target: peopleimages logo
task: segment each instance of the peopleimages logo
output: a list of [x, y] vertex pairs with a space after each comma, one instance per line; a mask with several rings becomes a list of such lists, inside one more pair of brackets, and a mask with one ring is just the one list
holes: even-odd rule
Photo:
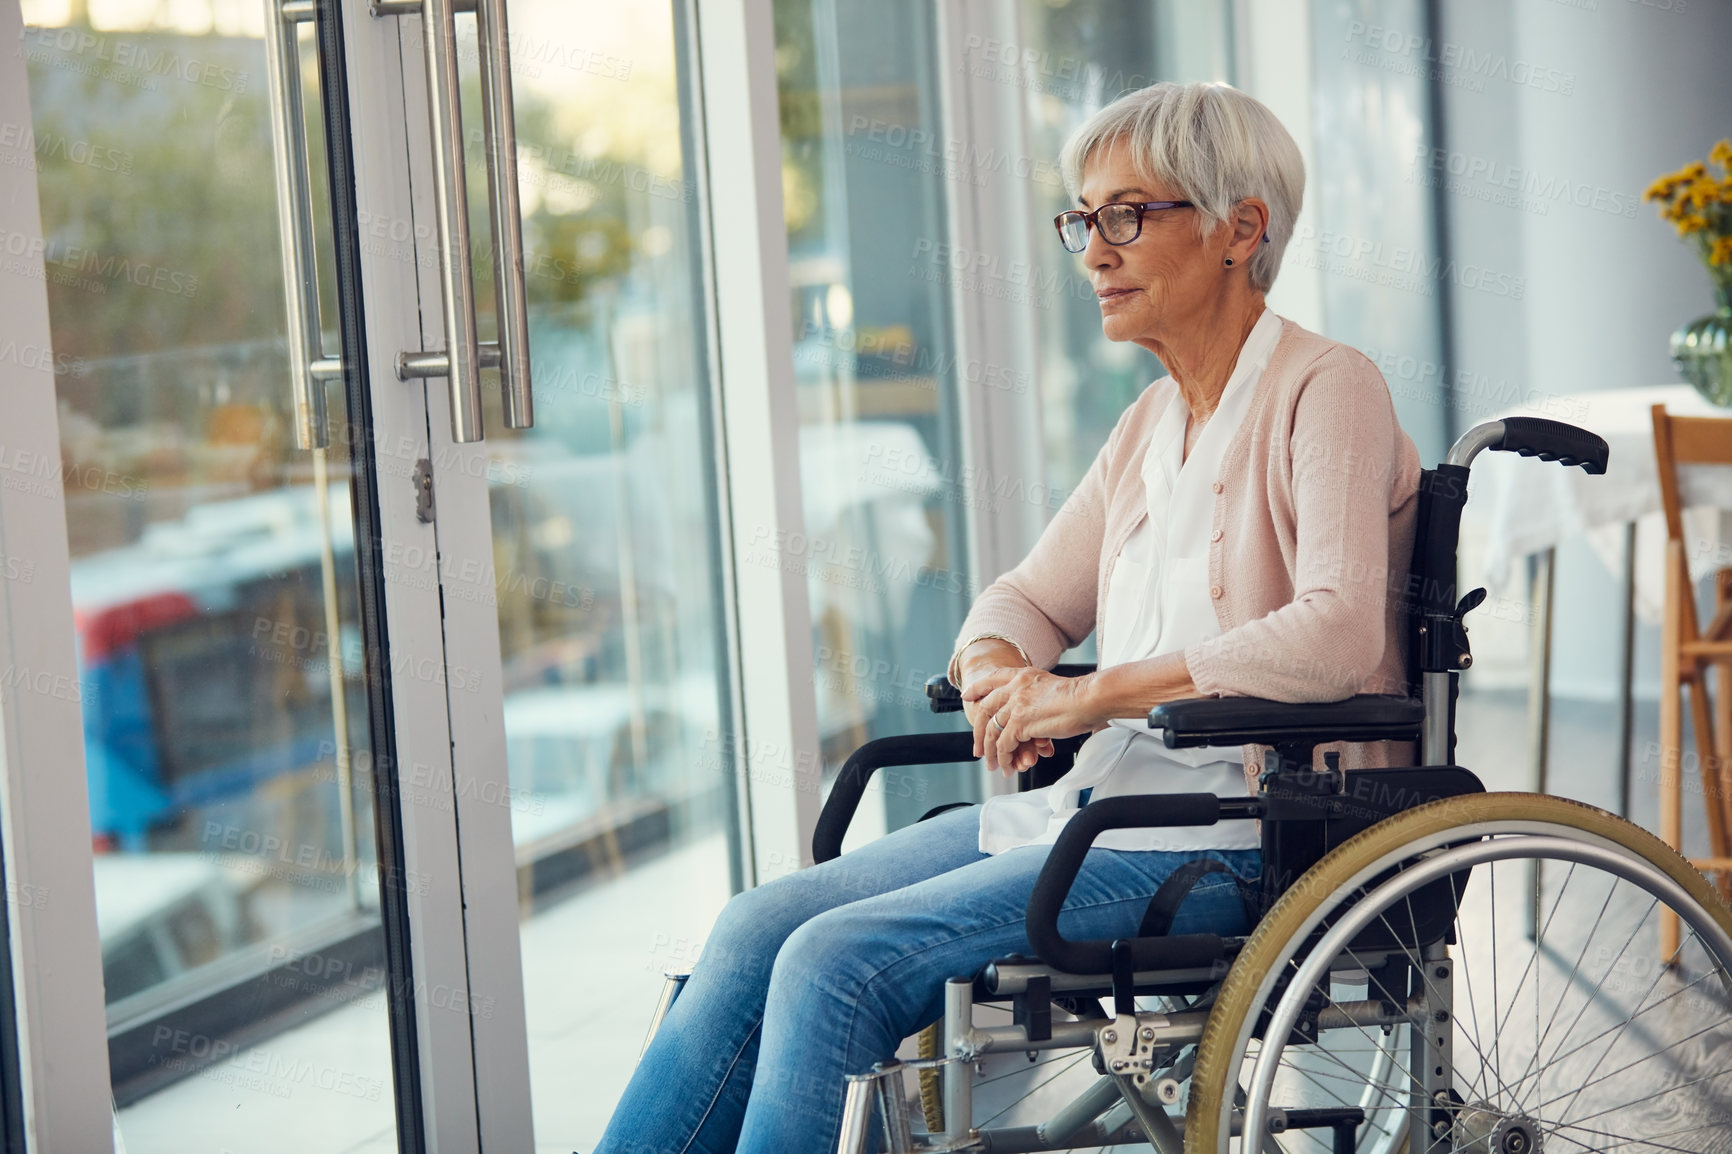
[[1517, 300], [1525, 298], [1526, 280], [1522, 277], [1473, 263], [1427, 255], [1410, 246], [1390, 246], [1376, 239], [1302, 225], [1293, 235], [1294, 260], [1300, 265], [1371, 284], [1431, 296], [1439, 282], [1448, 282], [1462, 288]]
[[6, 261], [7, 269], [28, 273], [33, 262], [40, 260], [47, 271], [86, 274], [79, 287], [105, 292], [107, 282], [123, 282], [137, 287], [192, 299], [197, 295], [199, 278], [194, 274], [142, 260], [136, 260], [57, 240], [52, 241], [11, 230], [0, 230], [0, 258], [20, 258]]
[[27, 56], [35, 62], [57, 65], [47, 56], [53, 50], [91, 60], [91, 69], [99, 75], [118, 70], [111, 78], [124, 79], [127, 72], [153, 77], [170, 78], [239, 95], [248, 92], [249, 76], [245, 71], [183, 55], [175, 49], [140, 41], [113, 38], [74, 28], [30, 28], [25, 31]]
[[[928, 171], [940, 171], [951, 179], [968, 179], [979, 185], [986, 175], [1008, 176], [1054, 187], [1063, 187], [1061, 174], [1054, 160], [1028, 156], [953, 138], [942, 138], [920, 128], [855, 114], [850, 119], [847, 131], [850, 152], [854, 155], [858, 139], [891, 150], [901, 150], [955, 167], [924, 169]], [[885, 153], [877, 152], [865, 158], [889, 161]]]
[[[1536, 64], [1527, 60], [1446, 40], [1439, 42], [1418, 34], [1362, 21], [1350, 21], [1346, 36], [1350, 47], [1357, 44], [1372, 51], [1395, 57], [1409, 57], [1444, 70], [1441, 78], [1448, 82], [1469, 78], [1475, 81], [1498, 80], [1564, 96], [1573, 95], [1576, 81], [1575, 73]], [[1480, 84], [1474, 84], [1474, 90], [1483, 90]]]
[[1616, 190], [1586, 182], [1546, 174], [1480, 156], [1422, 144], [1416, 147], [1413, 159], [1419, 182], [1434, 188], [1441, 183], [1449, 192], [1546, 215], [1552, 204], [1564, 204], [1626, 218], [1634, 218], [1641, 198], [1634, 192]]
[[49, 159], [122, 175], [131, 175], [134, 170], [135, 154], [81, 139], [70, 138], [47, 130], [37, 131], [32, 126], [0, 122], [0, 149], [11, 153], [10, 157], [0, 153], [0, 163], [14, 167], [33, 166], [35, 160]]

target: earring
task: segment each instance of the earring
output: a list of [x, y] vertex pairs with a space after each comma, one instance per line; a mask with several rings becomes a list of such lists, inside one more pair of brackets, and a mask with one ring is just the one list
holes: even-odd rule
[[1228, 257], [1230, 258], [1225, 258], [1224, 262], [1225, 266], [1229, 267], [1233, 266], [1234, 262], [1232, 258]]

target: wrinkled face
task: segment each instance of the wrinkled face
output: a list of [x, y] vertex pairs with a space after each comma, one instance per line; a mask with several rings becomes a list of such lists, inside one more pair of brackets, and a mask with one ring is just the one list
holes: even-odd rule
[[[1099, 300], [1104, 335], [1113, 340], [1163, 339], [1221, 291], [1228, 230], [1222, 225], [1199, 237], [1196, 208], [1175, 208], [1144, 213], [1140, 236], [1125, 245], [1112, 245], [1102, 239], [1099, 228], [1090, 228], [1088, 245], [1081, 255]], [[1136, 174], [1123, 148], [1114, 143], [1099, 149], [1086, 163], [1077, 206], [1087, 212], [1111, 202], [1148, 202], [1186, 199], [1174, 188], [1148, 183]]]

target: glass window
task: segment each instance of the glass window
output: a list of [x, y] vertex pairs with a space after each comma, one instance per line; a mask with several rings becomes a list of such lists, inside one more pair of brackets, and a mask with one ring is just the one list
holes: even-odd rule
[[[946, 209], [951, 190], [940, 122], [933, 5], [913, 0], [776, 0], [774, 11], [798, 405], [805, 538], [771, 560], [800, 566], [808, 580], [819, 724], [826, 772], [833, 774], [853, 750], [875, 737], [954, 728], [954, 720], [930, 714], [924, 692], [925, 678], [944, 672], [957, 631], [977, 589], [967, 567], [964, 532], [969, 485], [961, 470], [957, 396], [963, 386], [951, 330], [952, 269], [947, 262]], [[880, 770], [849, 841], [908, 824], [940, 802], [977, 798], [976, 767], [968, 764], [902, 771]]]
[[[1511, 291], [1508, 276], [1458, 268], [1438, 258], [1434, 195], [1425, 178], [1432, 170], [1417, 161], [1431, 142], [1429, 66], [1416, 45], [1425, 38], [1427, 5], [1420, 0], [1319, 0], [1311, 6], [1314, 80], [1313, 102], [1315, 225], [1296, 234], [1285, 261], [1319, 272], [1327, 335], [1359, 348], [1376, 363], [1390, 385], [1399, 421], [1417, 444], [1422, 462], [1442, 459], [1450, 434], [1444, 377], [1443, 304], [1455, 283], [1505, 295]], [[1364, 33], [1372, 26], [1391, 34], [1374, 39]]]
[[[1068, 493], [1078, 484], [1124, 410], [1165, 371], [1154, 355], [1131, 343], [1109, 341], [1102, 335], [1099, 308], [1080, 258], [1063, 250], [1049, 221], [1059, 212], [1072, 206], [1056, 170], [1057, 157], [1070, 133], [1117, 96], [1158, 81], [1229, 80], [1228, 5], [1217, 0], [1200, 3], [1149, 3], [1144, 0], [1023, 0], [1020, 10], [1023, 45], [999, 49], [983, 61], [999, 79], [1023, 93], [1031, 156], [1054, 167], [1050, 179], [1029, 182], [1035, 257], [1040, 283], [1057, 286], [1033, 313], [1038, 332], [1040, 418], [1050, 487]], [[1095, 661], [1095, 638], [1091, 635], [1066, 658]]]

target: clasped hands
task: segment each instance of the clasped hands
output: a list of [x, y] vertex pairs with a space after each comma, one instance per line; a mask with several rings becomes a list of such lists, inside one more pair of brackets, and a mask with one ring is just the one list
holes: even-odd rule
[[1092, 732], [1106, 721], [1088, 694], [1093, 675], [1066, 677], [1028, 666], [998, 666], [969, 681], [962, 694], [964, 712], [974, 730], [973, 756], [984, 757], [989, 770], [1011, 774], [1031, 768], [1038, 758], [1052, 755], [1054, 739]]

